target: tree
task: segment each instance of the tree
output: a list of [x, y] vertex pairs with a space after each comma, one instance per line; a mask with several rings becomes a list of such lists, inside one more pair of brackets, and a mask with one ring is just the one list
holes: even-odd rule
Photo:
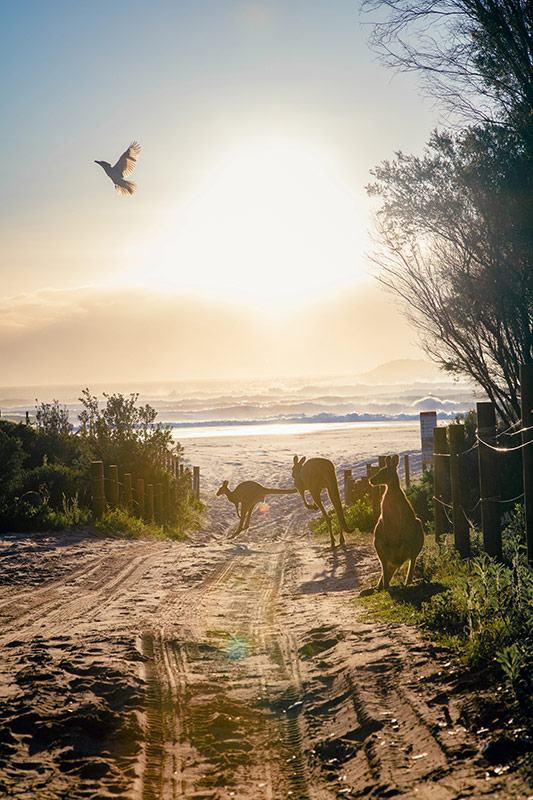
[[369, 194], [383, 198], [383, 204], [377, 215], [378, 244], [374, 259], [379, 268], [379, 280], [404, 301], [405, 312], [419, 332], [426, 352], [447, 370], [472, 377], [496, 405], [502, 418], [509, 424], [519, 416], [519, 364], [533, 359], [533, 278], [531, 270], [532, 232], [528, 224], [528, 210], [523, 203], [523, 169], [529, 158], [522, 140], [511, 130], [490, 126], [479, 126], [455, 135], [434, 133], [423, 157], [407, 156], [399, 152], [393, 162], [384, 162], [373, 171], [376, 181], [368, 187]]
[[156, 421], [157, 411], [148, 404], [141, 406], [137, 406], [138, 394], [134, 392], [127, 397], [121, 394], [104, 394], [105, 402], [101, 409], [97, 398], [86, 387], [80, 399], [84, 407], [78, 416], [80, 423], [79, 435], [91, 458], [101, 460], [108, 464], [116, 464], [122, 472], [133, 472], [140, 477], [152, 475], [163, 469], [165, 457], [172, 452], [178, 456], [182, 454], [181, 445], [173, 443], [171, 429]]
[[379, 19], [373, 23], [372, 43], [386, 63], [400, 69], [421, 71], [430, 87], [431, 95], [440, 99], [449, 108], [476, 122], [496, 121], [511, 126], [527, 144], [529, 152], [533, 151], [533, 5], [529, 0], [403, 0], [365, 0], [363, 6], [368, 12], [379, 12]]

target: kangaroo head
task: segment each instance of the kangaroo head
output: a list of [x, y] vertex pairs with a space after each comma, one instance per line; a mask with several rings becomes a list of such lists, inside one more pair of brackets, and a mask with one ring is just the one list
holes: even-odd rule
[[386, 456], [385, 462], [385, 466], [383, 467], [369, 479], [369, 483], [374, 486], [379, 485], [387, 485], [398, 480], [397, 468], [399, 463], [399, 455], [397, 454], [391, 456]]
[[299, 475], [302, 466], [306, 459], [305, 456], [300, 459], [295, 455], [293, 459], [292, 477], [295, 478]]
[[218, 490], [216, 494], [216, 496], [220, 496], [224, 494], [228, 491], [228, 481], [224, 480], [222, 484]]

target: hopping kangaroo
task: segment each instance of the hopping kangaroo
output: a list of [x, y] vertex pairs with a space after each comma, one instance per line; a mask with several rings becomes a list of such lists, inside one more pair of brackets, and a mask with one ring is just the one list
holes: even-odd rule
[[[334, 465], [329, 459], [319, 457], [311, 458], [307, 461], [305, 456], [300, 459], [295, 455], [293, 461], [292, 475], [295, 485], [301, 496], [306, 507], [312, 510], [320, 510], [325, 519], [328, 526], [332, 549], [336, 545], [333, 533], [331, 520], [325, 509], [321, 499], [321, 491], [326, 488], [338, 520], [341, 545], [345, 545], [344, 532], [351, 533], [354, 529], [348, 527], [344, 515], [340, 497]], [[305, 494], [307, 489], [315, 503], [309, 504], [306, 499]]]
[[254, 481], [245, 481], [241, 483], [232, 491], [229, 489], [227, 480], [225, 480], [216, 493], [217, 496], [226, 495], [229, 501], [234, 504], [238, 515], [240, 519], [238, 529], [228, 538], [233, 538], [243, 530], [249, 527], [251, 514], [258, 503], [264, 502], [266, 496], [272, 494], [291, 494], [296, 493], [296, 489], [265, 488], [260, 484]]
[[424, 534], [421, 520], [417, 517], [399, 482], [398, 467], [399, 455], [386, 456], [386, 464], [370, 480], [371, 485], [385, 485], [386, 489], [381, 501], [381, 513], [374, 530], [374, 545], [382, 567], [382, 575], [376, 588], [388, 590], [391, 579], [398, 568], [406, 561], [410, 562], [405, 582], [406, 585], [412, 581], [417, 557], [424, 543]]

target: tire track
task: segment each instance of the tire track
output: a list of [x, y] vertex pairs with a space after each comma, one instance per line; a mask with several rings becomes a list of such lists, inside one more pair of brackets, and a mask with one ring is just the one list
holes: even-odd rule
[[[143, 552], [133, 558], [127, 553], [119, 560], [116, 555], [105, 559], [103, 563], [93, 565], [76, 575], [76, 581], [83, 579], [83, 584], [70, 587], [67, 583], [62, 594], [58, 594], [44, 602], [32, 597], [32, 606], [27, 608], [4, 624], [4, 632], [0, 640], [0, 645], [5, 645], [17, 639], [28, 639], [46, 630], [47, 637], [55, 635], [70, 627], [75, 620], [90, 621], [92, 612], [96, 610], [96, 616], [103, 612], [103, 608], [125, 593], [152, 565], [159, 558], [157, 554], [147, 555], [143, 547]], [[74, 598], [65, 600], [64, 593], [69, 592], [77, 594]]]
[[[272, 542], [261, 550], [243, 551], [230, 556], [186, 596], [180, 597], [179, 614], [184, 623], [178, 640], [169, 640], [163, 631], [144, 637], [143, 653], [147, 659], [148, 710], [142, 800], [153, 800], [160, 797], [229, 797], [231, 787], [247, 788], [249, 795], [266, 800], [278, 797], [281, 785], [297, 800], [311, 800], [307, 763], [303, 754], [300, 721], [291, 709], [298, 707], [301, 690], [295, 644], [276, 620], [276, 606], [284, 579], [285, 563], [290, 541], [288, 524], [282, 532], [282, 546]], [[200, 601], [206, 606], [200, 631], [191, 624], [194, 608]], [[180, 785], [176, 795], [177, 775]], [[260, 753], [260, 763], [254, 753]]]

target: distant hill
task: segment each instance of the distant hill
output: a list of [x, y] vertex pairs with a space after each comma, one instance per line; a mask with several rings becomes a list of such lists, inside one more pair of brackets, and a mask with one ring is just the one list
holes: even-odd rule
[[387, 362], [367, 372], [363, 373], [357, 375], [357, 379], [364, 383], [380, 384], [401, 383], [411, 383], [417, 381], [424, 381], [431, 380], [446, 379], [446, 373], [444, 373], [434, 364], [423, 359], [399, 359]]

